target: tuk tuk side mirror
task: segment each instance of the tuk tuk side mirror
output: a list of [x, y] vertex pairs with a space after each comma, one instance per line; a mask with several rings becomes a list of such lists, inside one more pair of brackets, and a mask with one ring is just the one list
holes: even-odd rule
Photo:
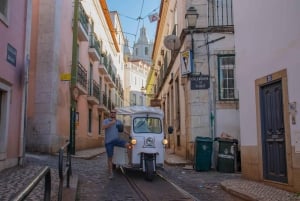
[[173, 130], [174, 130], [172, 126], [169, 126], [168, 128], [168, 132], [169, 134], [173, 134]]

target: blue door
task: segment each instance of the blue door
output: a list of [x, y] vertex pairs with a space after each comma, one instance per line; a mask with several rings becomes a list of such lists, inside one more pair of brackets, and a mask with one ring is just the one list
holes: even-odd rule
[[261, 113], [262, 139], [263, 161], [263, 167], [264, 179], [272, 180], [279, 182], [287, 183], [287, 169], [286, 154], [285, 133], [283, 107], [282, 82], [280, 80], [275, 82], [265, 85], [260, 88], [260, 99]]

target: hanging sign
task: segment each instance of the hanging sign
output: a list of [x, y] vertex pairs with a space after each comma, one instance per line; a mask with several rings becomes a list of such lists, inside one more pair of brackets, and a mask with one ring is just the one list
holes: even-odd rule
[[208, 89], [210, 86], [209, 76], [207, 75], [192, 75], [190, 76], [191, 90]]
[[192, 69], [192, 53], [189, 49], [188, 51], [181, 52], [181, 75], [183, 76], [188, 74], [191, 73]]

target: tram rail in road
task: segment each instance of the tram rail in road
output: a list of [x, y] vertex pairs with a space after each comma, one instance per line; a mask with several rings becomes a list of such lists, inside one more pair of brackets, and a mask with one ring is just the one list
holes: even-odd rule
[[126, 179], [126, 180], [137, 195], [141, 201], [162, 200], [166, 200], [189, 201], [197, 201], [199, 200], [169, 180], [158, 173], [157, 174], [153, 181], [149, 181], [145, 180], [142, 172], [131, 170], [124, 168], [120, 168], [122, 174]]

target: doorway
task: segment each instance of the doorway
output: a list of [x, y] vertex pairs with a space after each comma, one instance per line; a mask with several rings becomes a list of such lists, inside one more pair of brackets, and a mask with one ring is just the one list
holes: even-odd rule
[[260, 86], [259, 92], [260, 96], [261, 137], [262, 154], [263, 170], [263, 175], [264, 179], [285, 183], [288, 183], [287, 170], [286, 147], [286, 132], [284, 118], [283, 97], [282, 82], [281, 78], [267, 83], [264, 85]]

